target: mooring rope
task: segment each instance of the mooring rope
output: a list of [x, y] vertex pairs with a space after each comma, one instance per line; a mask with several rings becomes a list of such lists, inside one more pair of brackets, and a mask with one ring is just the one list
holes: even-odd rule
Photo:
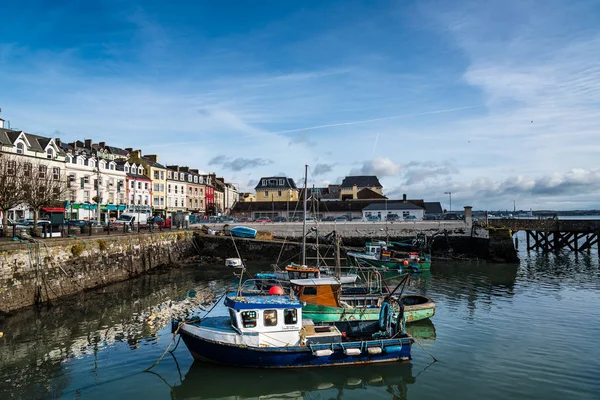
[[160, 361], [161, 361], [168, 351], [174, 341], [176, 336], [178, 335], [179, 331], [184, 324], [185, 326], [185, 322], [180, 322], [177, 328], [173, 334], [171, 341], [165, 350], [159, 358], [155, 362], [155, 363], [148, 368], [143, 371], [144, 372], [148, 372], [157, 365], [158, 365]]

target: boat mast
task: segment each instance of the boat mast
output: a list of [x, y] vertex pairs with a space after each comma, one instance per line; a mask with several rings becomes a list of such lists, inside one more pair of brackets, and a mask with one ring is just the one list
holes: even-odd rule
[[303, 213], [303, 228], [302, 233], [303, 231], [302, 240], [302, 265], [306, 265], [306, 224], [307, 202], [307, 180], [308, 168], [308, 164], [306, 164], [305, 167], [304, 190]]
[[335, 249], [335, 277], [339, 280], [341, 281], [341, 271], [340, 252], [340, 239], [337, 233], [337, 231], [334, 231]]

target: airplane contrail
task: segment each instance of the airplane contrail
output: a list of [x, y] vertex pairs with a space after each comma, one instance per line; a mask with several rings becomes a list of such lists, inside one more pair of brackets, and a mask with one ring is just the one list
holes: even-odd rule
[[353, 121], [330, 124], [288, 130], [272, 132], [267, 132], [248, 135], [240, 136], [240, 138], [261, 136], [268, 135], [273, 135], [298, 132], [312, 130], [328, 128], [333, 127], [353, 125], [363, 124], [373, 122], [417, 116], [436, 114], [446, 113], [470, 109], [483, 107], [483, 105], [478, 105], [474, 106], [470, 106], [450, 109], [438, 110], [416, 113], [406, 114], [384, 117], [365, 120]]
[[[356, 121], [352, 121], [307, 127], [288, 130], [268, 132], [264, 132], [238, 136], [231, 139], [241, 139], [265, 136], [284, 134], [323, 129], [334, 127], [356, 125], [388, 120], [406, 118], [410, 117], [428, 115], [448, 113], [465, 110], [484, 107], [484, 105], [477, 105], [473, 106], [469, 106], [449, 109], [436, 110], [417, 113], [404, 114]], [[214, 142], [175, 142], [146, 146], [147, 147], [160, 147], [176, 145], [184, 145], [196, 143], [203, 143], [205, 146], [213, 143], [219, 143], [216, 141]]]
[[376, 135], [376, 136], [373, 147], [372, 156], [373, 157], [374, 157], [379, 137], [379, 131]]

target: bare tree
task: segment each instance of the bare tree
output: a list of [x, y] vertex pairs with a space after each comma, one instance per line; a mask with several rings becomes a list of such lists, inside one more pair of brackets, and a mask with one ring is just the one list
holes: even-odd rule
[[4, 236], [9, 236], [8, 221], [8, 210], [16, 207], [23, 202], [24, 196], [23, 183], [24, 179], [24, 172], [23, 163], [16, 157], [4, 154], [0, 154], [0, 209], [2, 212], [2, 223]]
[[38, 164], [32, 165], [32, 169], [30, 178], [23, 181], [24, 195], [24, 202], [30, 206], [34, 212], [34, 234], [38, 233], [37, 223], [39, 218], [39, 212], [42, 207], [55, 205], [68, 197], [70, 192], [67, 184], [65, 171], [57, 167], [41, 163]]

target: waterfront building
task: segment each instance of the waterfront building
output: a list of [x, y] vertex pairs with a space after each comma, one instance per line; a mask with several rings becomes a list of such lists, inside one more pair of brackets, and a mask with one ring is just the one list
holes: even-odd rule
[[385, 202], [378, 202], [369, 204], [362, 209], [362, 215], [365, 220], [371, 217], [378, 217], [380, 221], [385, 221], [389, 215], [396, 215], [398, 220], [407, 220], [411, 219], [417, 221], [423, 220], [425, 209], [408, 201], [387, 201]]
[[158, 155], [148, 155], [142, 156], [141, 150], [134, 150], [131, 148], [124, 149], [129, 152], [129, 162], [135, 163], [143, 166], [143, 174], [152, 181], [152, 203], [154, 214], [165, 217], [167, 208], [167, 195], [166, 191], [167, 187], [167, 168], [158, 162]]
[[106, 221], [111, 218], [116, 218], [125, 210], [126, 178], [124, 171], [118, 169], [113, 157], [106, 156], [98, 157], [100, 152], [97, 145], [93, 145], [91, 140], [77, 141], [66, 144], [58, 138], [55, 140], [65, 153], [66, 171], [68, 178], [70, 197], [66, 209], [68, 219]]
[[[10, 157], [15, 167], [23, 168], [23, 172], [25, 176], [46, 178], [50, 174], [54, 180], [66, 182], [65, 163], [65, 152], [55, 142], [52, 138], [45, 137], [31, 134], [18, 130], [8, 129], [4, 128], [4, 120], [0, 120], [0, 155]], [[33, 218], [34, 210], [30, 208], [26, 203], [13, 208], [8, 211], [8, 218], [15, 220], [26, 218]]]
[[120, 160], [122, 161], [117, 161], [117, 166], [119, 170], [124, 172], [126, 176], [126, 194], [125, 198], [126, 208], [127, 212], [139, 212], [151, 215], [153, 211], [152, 196], [152, 181], [148, 176], [144, 174], [145, 169], [143, 165]]
[[179, 212], [186, 211], [186, 196], [187, 188], [185, 172], [177, 166], [167, 167], [167, 213]]
[[380, 195], [383, 195], [382, 189], [383, 188], [378, 179], [377, 176], [346, 176], [340, 186], [340, 200], [355, 199], [359, 199], [359, 192], [364, 189], [368, 189]]
[[224, 182], [224, 214], [229, 215], [231, 210], [234, 206], [239, 200], [239, 196], [237, 188], [232, 183]]
[[215, 174], [204, 174], [200, 176], [203, 178], [205, 211], [205, 216], [213, 216], [217, 214], [215, 199], [214, 188]]
[[187, 182], [186, 205], [188, 212], [195, 214], [204, 214], [205, 210], [204, 205], [204, 195], [205, 187], [202, 174], [200, 176], [198, 169], [188, 169], [185, 167], [181, 167], [187, 169], [186, 175]]
[[293, 179], [285, 177], [262, 177], [255, 188], [256, 194], [256, 202], [262, 202], [266, 201], [271, 202], [290, 202], [298, 200], [298, 189]]
[[217, 215], [220, 215], [224, 214], [225, 207], [224, 202], [224, 198], [225, 186], [223, 178], [216, 178], [215, 176], [214, 183], [214, 189], [215, 207]]

